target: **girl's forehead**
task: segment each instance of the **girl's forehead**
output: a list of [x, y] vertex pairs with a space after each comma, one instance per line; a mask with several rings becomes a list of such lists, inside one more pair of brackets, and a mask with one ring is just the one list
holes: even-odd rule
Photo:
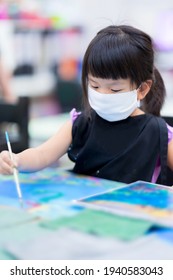
[[90, 74], [88, 76], [88, 80], [92, 82], [103, 84], [112, 85], [125, 85], [130, 84], [130, 80], [129, 78], [127, 79], [121, 79], [123, 78], [117, 79], [106, 79], [95, 77]]

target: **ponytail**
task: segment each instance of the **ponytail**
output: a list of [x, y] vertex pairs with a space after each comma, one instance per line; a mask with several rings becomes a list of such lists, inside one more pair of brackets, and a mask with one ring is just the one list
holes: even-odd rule
[[156, 68], [154, 68], [153, 83], [149, 92], [143, 100], [141, 108], [147, 113], [154, 114], [152, 115], [160, 116], [160, 112], [165, 100], [166, 95], [166, 91], [165, 87], [164, 82], [159, 72]]

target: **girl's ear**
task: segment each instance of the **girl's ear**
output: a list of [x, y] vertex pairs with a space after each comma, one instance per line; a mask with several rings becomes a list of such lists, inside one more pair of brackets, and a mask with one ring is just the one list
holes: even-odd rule
[[137, 94], [138, 100], [141, 100], [145, 98], [145, 97], [148, 93], [149, 92], [152, 85], [152, 80], [148, 80], [142, 83], [141, 84], [137, 91]]

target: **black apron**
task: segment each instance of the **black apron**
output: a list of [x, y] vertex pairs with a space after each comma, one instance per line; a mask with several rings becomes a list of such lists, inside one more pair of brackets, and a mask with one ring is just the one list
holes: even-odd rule
[[68, 155], [71, 160], [75, 162], [73, 172], [102, 178], [127, 183], [131, 183], [140, 180], [151, 182], [152, 177], [158, 158], [161, 157], [161, 166], [162, 174], [161, 183], [164, 184], [166, 179], [167, 153], [168, 133], [165, 121], [163, 119], [147, 114], [130, 117], [124, 120], [113, 122], [109, 122], [103, 119], [94, 112], [93, 111], [91, 119], [86, 117], [82, 114], [74, 121], [72, 132], [72, 143], [68, 151]]

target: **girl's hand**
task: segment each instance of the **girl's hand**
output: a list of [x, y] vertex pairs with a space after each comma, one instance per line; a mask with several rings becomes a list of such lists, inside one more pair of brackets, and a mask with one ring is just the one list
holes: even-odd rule
[[8, 151], [2, 151], [0, 154], [0, 174], [6, 175], [10, 175], [13, 174], [13, 168], [17, 168], [18, 166], [18, 160], [17, 155], [13, 153], [12, 156], [13, 154], [13, 161], [11, 160], [10, 155]]

